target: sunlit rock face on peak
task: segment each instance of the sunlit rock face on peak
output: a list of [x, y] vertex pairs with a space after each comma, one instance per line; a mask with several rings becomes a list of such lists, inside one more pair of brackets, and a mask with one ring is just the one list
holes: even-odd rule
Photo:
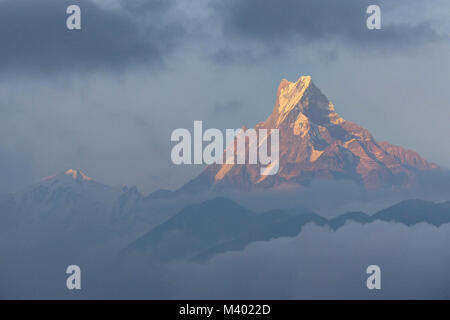
[[204, 189], [227, 189], [250, 190], [256, 188], [300, 187], [309, 185], [314, 179], [345, 179], [352, 180], [367, 189], [374, 189], [384, 187], [410, 187], [415, 185], [417, 174], [421, 171], [438, 169], [438, 166], [423, 159], [414, 151], [395, 146], [385, 142], [377, 143], [369, 131], [352, 122], [345, 120], [338, 115], [333, 104], [315, 85], [310, 76], [301, 76], [295, 83], [283, 79], [278, 87], [276, 101], [272, 113], [267, 120], [256, 125], [255, 129], [279, 129], [279, 172], [273, 176], [261, 176], [258, 165], [216, 164], [208, 166], [201, 175], [180, 189], [184, 191]]
[[308, 120], [319, 125], [324, 125], [332, 123], [337, 124], [341, 119], [336, 113], [333, 104], [327, 99], [313, 83], [310, 76], [301, 76], [296, 83], [283, 79], [280, 84], [277, 93], [277, 98], [272, 115], [265, 121], [266, 125], [275, 128], [277, 128], [294, 123], [296, 127], [297, 133], [301, 130], [301, 124]]

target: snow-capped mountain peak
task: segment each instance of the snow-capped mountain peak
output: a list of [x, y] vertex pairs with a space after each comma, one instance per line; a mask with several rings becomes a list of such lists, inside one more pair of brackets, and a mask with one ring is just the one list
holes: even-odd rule
[[209, 188], [220, 189], [228, 188], [235, 189], [251, 189], [257, 187], [268, 188], [286, 185], [308, 186], [314, 179], [345, 179], [354, 181], [368, 189], [397, 186], [402, 188], [416, 185], [418, 172], [439, 169], [436, 164], [428, 162], [416, 153], [388, 143], [378, 143], [368, 130], [339, 116], [333, 104], [313, 82], [311, 76], [301, 76], [294, 82], [283, 79], [278, 88], [275, 106], [267, 120], [256, 125], [256, 129], [279, 129], [280, 136], [279, 153], [279, 170], [276, 176], [261, 176], [259, 165], [214, 164], [207, 167], [201, 175], [184, 186], [180, 190]]
[[312, 76], [302, 76], [295, 82], [291, 82], [283, 78], [278, 88], [276, 102], [272, 113], [267, 122], [271, 128], [279, 128], [285, 125], [297, 124], [301, 122], [311, 123], [319, 125], [325, 125], [338, 124], [344, 120], [335, 112], [333, 103], [316, 87], [312, 80]]
[[113, 188], [96, 181], [90, 177], [81, 170], [77, 169], [70, 169], [47, 177], [15, 194], [18, 203], [25, 204], [41, 205], [43, 211], [56, 207], [58, 211], [71, 210], [72, 206], [79, 203], [90, 202], [100, 203], [104, 205], [111, 206], [121, 192], [119, 188]]

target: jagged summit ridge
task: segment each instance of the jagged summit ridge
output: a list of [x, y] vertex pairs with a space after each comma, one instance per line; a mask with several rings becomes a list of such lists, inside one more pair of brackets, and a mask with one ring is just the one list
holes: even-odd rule
[[278, 87], [275, 105], [272, 112], [266, 120], [257, 124], [255, 129], [279, 129], [280, 137], [279, 172], [274, 176], [262, 176], [258, 165], [216, 164], [208, 166], [200, 176], [187, 184], [180, 190], [222, 189], [226, 188], [244, 190], [256, 188], [268, 188], [286, 186], [306, 186], [315, 179], [349, 179], [354, 181], [368, 189], [397, 186], [408, 187], [416, 185], [416, 177], [419, 171], [438, 169], [438, 166], [423, 159], [417, 152], [399, 147], [386, 142], [378, 143], [368, 130], [339, 116], [333, 104], [314, 83], [311, 76], [301, 76], [294, 82], [283, 79]]
[[310, 121], [314, 123], [323, 125], [328, 124], [337, 124], [343, 120], [335, 111], [334, 105], [323, 94], [315, 85], [312, 80], [311, 76], [302, 76], [295, 82], [291, 82], [285, 79], [282, 80], [277, 91], [277, 97], [273, 111], [269, 118], [265, 122], [267, 126], [274, 128], [278, 128], [285, 123], [290, 124], [294, 123], [296, 126], [296, 131], [305, 122]]

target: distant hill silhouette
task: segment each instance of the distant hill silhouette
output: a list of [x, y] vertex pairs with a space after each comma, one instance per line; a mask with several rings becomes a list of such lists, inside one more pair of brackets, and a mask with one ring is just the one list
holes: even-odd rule
[[296, 211], [273, 210], [262, 213], [256, 213], [226, 198], [220, 197], [198, 204], [187, 206], [176, 215], [132, 243], [128, 246], [127, 251], [140, 251], [158, 260], [186, 259], [205, 260], [217, 254], [229, 251], [238, 251], [243, 249], [248, 245], [257, 241], [268, 241], [276, 238], [297, 236], [305, 225], [310, 223], [336, 231], [350, 221], [365, 224], [377, 221], [395, 222], [410, 226], [419, 223], [425, 223], [437, 226], [450, 222], [450, 204], [418, 200], [407, 200], [380, 211], [373, 215], [368, 215], [362, 212], [351, 212], [343, 214], [331, 219], [326, 219], [307, 209], [300, 209]]

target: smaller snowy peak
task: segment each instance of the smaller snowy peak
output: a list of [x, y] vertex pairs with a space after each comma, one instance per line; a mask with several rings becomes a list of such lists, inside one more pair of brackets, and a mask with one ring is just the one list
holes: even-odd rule
[[93, 181], [93, 179], [87, 175], [82, 171], [78, 169], [69, 169], [69, 170], [43, 178], [40, 182], [43, 183], [55, 183], [55, 181], [63, 181], [67, 182], [69, 181], [82, 182], [86, 182]]
[[72, 179], [77, 180], [88, 181], [92, 181], [92, 179], [93, 178], [89, 177], [80, 170], [76, 169], [70, 169], [63, 173], [67, 176], [70, 176]]
[[113, 188], [96, 181], [79, 169], [70, 169], [43, 179], [36, 183], [18, 192], [16, 195], [22, 202], [32, 198], [40, 203], [52, 203], [58, 206], [65, 201], [93, 201], [107, 205], [111, 205], [121, 193], [119, 188]]

